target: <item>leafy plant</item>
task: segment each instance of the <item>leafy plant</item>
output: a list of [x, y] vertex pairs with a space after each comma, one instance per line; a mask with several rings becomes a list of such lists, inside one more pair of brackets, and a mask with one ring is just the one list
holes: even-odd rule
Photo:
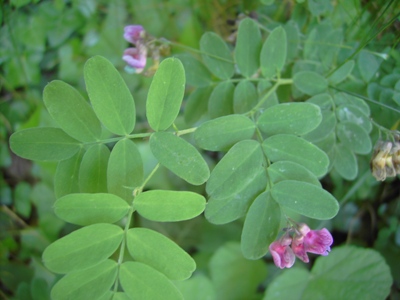
[[[48, 126], [29, 126], [12, 134], [9, 141], [12, 152], [23, 158], [40, 162], [57, 161], [54, 177], [54, 220], [61, 221], [41, 250], [44, 267], [54, 273], [64, 275], [61, 279], [35, 280], [30, 286], [44, 291], [51, 285], [51, 299], [193, 299], [197, 289], [199, 298], [224, 299], [262, 298], [255, 290], [266, 277], [265, 265], [260, 259], [266, 257], [270, 246], [293, 219], [326, 227], [335, 228], [335, 221], [345, 217], [348, 199], [377, 193], [377, 187], [369, 171], [367, 158], [378, 135], [393, 139], [394, 133], [384, 127], [398, 127], [398, 52], [395, 48], [379, 53], [366, 49], [367, 39], [362, 40], [358, 48], [351, 43], [359, 37], [347, 27], [354, 21], [342, 11], [359, 11], [359, 21], [364, 23], [369, 15], [358, 3], [308, 0], [306, 4], [296, 4], [290, 20], [279, 23], [241, 18], [231, 46], [218, 33], [206, 32], [199, 39], [199, 50], [189, 48], [191, 53], [179, 53], [154, 64], [157, 68], [149, 86], [145, 104], [132, 95], [131, 89], [112, 62], [97, 54], [86, 61], [83, 73], [88, 98], [66, 81], [53, 80], [43, 90], [43, 103], [51, 119]], [[374, 281], [374, 299], [386, 299], [393, 279], [388, 266], [378, 251], [350, 246], [334, 247], [329, 257], [319, 257], [310, 271], [296, 267], [278, 276], [268, 285], [263, 299], [274, 299], [297, 292], [297, 299], [371, 298], [368, 289]], [[183, 221], [195, 223], [203, 212], [208, 224], [231, 226], [236, 234], [240, 231], [240, 244], [236, 242], [238, 235], [217, 249], [198, 244], [196, 255], [191, 255], [165, 231], [154, 225], [160, 222], [167, 227]], [[378, 84], [373, 75], [390, 56], [397, 65], [396, 72], [388, 66]], [[165, 39], [156, 39], [145, 45], [155, 44], [188, 48]], [[20, 215], [29, 216], [30, 205], [14, 203]], [[205, 269], [201, 254], [210, 256], [209, 275], [200, 273]], [[155, 178], [164, 172], [161, 183], [173, 178], [178, 184], [154, 184]], [[63, 237], [57, 236], [64, 222], [73, 224]], [[19, 186], [20, 194], [30, 194], [30, 186]], [[392, 112], [383, 121], [379, 114], [385, 108]], [[279, 6], [272, 1], [264, 1], [273, 12]], [[399, 222], [393, 221], [393, 230], [384, 234], [392, 236]], [[260, 12], [268, 14], [268, 7], [260, 6]], [[47, 188], [37, 188], [37, 195]], [[374, 274], [364, 271], [373, 268]], [[205, 236], [213, 231], [207, 228]], [[242, 273], [252, 277], [241, 278]]]

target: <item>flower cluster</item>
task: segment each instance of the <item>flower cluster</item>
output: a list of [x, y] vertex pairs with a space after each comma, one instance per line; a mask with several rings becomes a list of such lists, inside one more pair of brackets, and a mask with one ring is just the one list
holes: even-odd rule
[[[310, 262], [307, 253], [308, 252], [325, 256], [329, 254], [333, 240], [332, 236], [328, 230], [324, 228], [320, 230], [312, 230], [305, 224], [297, 224], [296, 226], [286, 230], [286, 233], [278, 240], [272, 243], [269, 247], [270, 252], [276, 266], [282, 269], [292, 267], [295, 261], [295, 256], [306, 263]], [[294, 232], [293, 236], [290, 234]]]
[[393, 177], [400, 173], [400, 134], [396, 133], [394, 136], [394, 141], [385, 141], [379, 140], [376, 144], [374, 148], [374, 152], [372, 156], [370, 164], [372, 173], [375, 178], [379, 181], [384, 181], [388, 177]]
[[125, 50], [122, 58], [127, 64], [135, 69], [136, 73], [141, 73], [144, 69], [146, 65], [147, 57], [147, 47], [144, 41], [146, 34], [143, 27], [140, 25], [129, 25], [124, 28], [124, 37], [128, 42], [132, 43], [135, 47], [128, 48]]

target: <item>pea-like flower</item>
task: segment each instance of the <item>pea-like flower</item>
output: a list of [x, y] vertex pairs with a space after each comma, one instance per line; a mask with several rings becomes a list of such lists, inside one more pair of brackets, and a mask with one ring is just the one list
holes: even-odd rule
[[133, 44], [137, 44], [140, 43], [143, 38], [145, 34], [145, 32], [143, 26], [139, 25], [129, 25], [124, 28], [124, 39]]
[[[333, 242], [333, 238], [329, 231], [325, 228], [318, 230], [312, 230], [305, 224], [296, 224], [286, 230], [286, 234], [279, 240], [274, 242], [270, 245], [269, 249], [274, 261], [275, 265], [280, 268], [290, 268], [294, 263], [296, 256], [305, 263], [309, 263], [309, 259], [307, 252], [325, 256], [329, 254]], [[292, 232], [293, 237], [289, 236]]]
[[136, 69], [136, 73], [141, 73], [145, 67], [146, 66], [147, 56], [147, 49], [144, 47], [139, 47], [141, 46], [133, 48], [128, 48], [125, 50], [122, 58], [128, 65]]
[[274, 262], [276, 266], [282, 269], [284, 268], [288, 268], [292, 267], [295, 261], [295, 256], [292, 249], [290, 247], [291, 241], [292, 243], [292, 239], [289, 235], [285, 235], [279, 240], [274, 242], [269, 246], [269, 250], [273, 258]]

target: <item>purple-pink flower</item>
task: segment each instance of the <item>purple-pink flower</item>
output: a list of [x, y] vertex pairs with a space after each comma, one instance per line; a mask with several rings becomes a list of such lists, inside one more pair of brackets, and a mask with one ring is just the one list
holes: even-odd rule
[[[293, 264], [296, 256], [305, 263], [309, 263], [307, 252], [325, 256], [329, 254], [333, 242], [333, 238], [329, 231], [325, 228], [318, 230], [312, 230], [305, 224], [296, 224], [297, 226], [290, 228], [284, 236], [279, 240], [272, 243], [269, 248], [274, 261], [275, 265], [281, 269], [285, 267], [290, 268]], [[288, 234], [294, 231], [293, 238]]]
[[295, 256], [290, 246], [292, 239], [289, 235], [285, 235], [279, 240], [274, 242], [269, 246], [269, 250], [273, 258], [274, 262], [276, 266], [282, 269], [284, 268], [288, 268], [292, 267], [295, 261]]
[[136, 73], [138, 73], [142, 72], [146, 65], [147, 57], [147, 52], [146, 48], [139, 47], [137, 48], [128, 48], [125, 50], [122, 58], [127, 64], [136, 69]]
[[141, 41], [143, 37], [145, 32], [143, 26], [139, 25], [129, 25], [124, 28], [124, 39], [133, 44], [136, 44]]
[[129, 25], [124, 28], [124, 37], [128, 42], [133, 43], [135, 47], [128, 48], [125, 50], [122, 58], [129, 66], [134, 68], [137, 73], [141, 73], [144, 69], [146, 65], [147, 59], [147, 47], [144, 40], [145, 34], [144, 28], [140, 25]]

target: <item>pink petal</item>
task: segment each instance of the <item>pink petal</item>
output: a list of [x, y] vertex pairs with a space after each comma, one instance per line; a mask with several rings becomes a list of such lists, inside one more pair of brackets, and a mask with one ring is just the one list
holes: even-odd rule
[[304, 238], [304, 247], [306, 252], [308, 252], [318, 254], [325, 256], [328, 255], [331, 249], [330, 246], [331, 246], [333, 242], [333, 238], [329, 231], [325, 228], [324, 228], [320, 230], [311, 230]]

